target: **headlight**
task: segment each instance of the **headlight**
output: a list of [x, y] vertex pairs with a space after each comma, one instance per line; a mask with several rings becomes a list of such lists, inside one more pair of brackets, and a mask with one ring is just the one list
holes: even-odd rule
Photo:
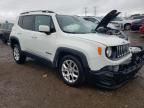
[[106, 57], [112, 60], [116, 60], [121, 58], [129, 54], [130, 53], [129, 50], [129, 44], [125, 44], [125, 45], [114, 46], [108, 47], [105, 49], [105, 53]]
[[106, 55], [107, 57], [111, 57], [112, 55], [112, 49], [113, 48], [110, 47], [106, 48]]

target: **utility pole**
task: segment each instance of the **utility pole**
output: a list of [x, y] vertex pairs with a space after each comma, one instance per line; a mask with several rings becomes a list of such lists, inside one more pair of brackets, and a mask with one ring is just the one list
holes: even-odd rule
[[127, 18], [127, 13], [126, 11], [124, 17]]
[[97, 13], [97, 9], [95, 5], [94, 10], [94, 15], [95, 17]]
[[84, 8], [85, 14], [86, 17], [87, 15], [87, 11], [88, 13], [87, 7]]

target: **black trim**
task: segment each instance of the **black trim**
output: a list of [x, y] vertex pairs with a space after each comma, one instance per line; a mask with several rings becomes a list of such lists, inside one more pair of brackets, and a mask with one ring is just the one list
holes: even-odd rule
[[97, 85], [98, 87], [108, 89], [115, 89], [120, 87], [127, 83], [129, 80], [133, 79], [138, 72], [141, 69], [141, 65], [137, 66], [136, 65], [134, 66], [130, 66], [129, 64], [128, 69], [126, 69], [122, 71], [115, 72], [111, 70], [110, 71], [108, 67], [105, 67], [105, 70], [104, 68], [98, 71], [91, 71], [87, 73], [87, 77], [89, 83], [90, 82]]
[[85, 70], [86, 69], [88, 72], [90, 70], [88, 64], [86, 57], [82, 52], [72, 49], [68, 48], [61, 47], [59, 48], [58, 48], [55, 54], [55, 56], [53, 62], [46, 58], [44, 58], [38, 55], [34, 54], [24, 51], [22, 51], [25, 55], [32, 58], [37, 59], [42, 62], [47, 63], [52, 67], [54, 68], [58, 68], [59, 63], [58, 65], [59, 60], [58, 62], [58, 60], [62, 58], [60, 58], [61, 56], [61, 54], [65, 54], [72, 55], [78, 57], [79, 57], [82, 62], [82, 64]]
[[143, 55], [144, 57], [144, 51], [141, 51], [141, 52], [133, 54], [132, 57], [132, 59], [130, 63], [128, 64], [123, 65], [119, 65], [119, 69], [120, 70], [116, 71], [113, 69], [111, 69], [115, 66], [109, 66], [105, 67], [98, 71], [91, 71], [87, 72], [87, 76], [88, 80], [89, 81], [96, 84], [98, 86], [102, 88], [113, 89], [119, 88], [120, 87], [125, 84], [130, 80], [134, 78], [134, 77], [142, 67], [144, 64], [144, 60]]
[[58, 48], [55, 54], [54, 61], [53, 60], [53, 65], [54, 67], [58, 67], [58, 62], [60, 61], [58, 61], [60, 57], [60, 55], [65, 53], [71, 55], [73, 55], [79, 57], [82, 62], [83, 67], [87, 69], [89, 69], [89, 67], [86, 56], [81, 52], [70, 48], [61, 47], [59, 48]]
[[50, 62], [50, 60], [39, 56], [35, 54], [34, 54], [24, 51], [21, 52], [28, 57], [30, 57], [39, 61], [43, 63], [45, 63], [52, 67], [52, 63], [53, 64], [51, 60]]
[[20, 45], [19, 39], [18, 38], [14, 36], [10, 36], [9, 41], [10, 41], [10, 45], [12, 48], [13, 43], [16, 42]]

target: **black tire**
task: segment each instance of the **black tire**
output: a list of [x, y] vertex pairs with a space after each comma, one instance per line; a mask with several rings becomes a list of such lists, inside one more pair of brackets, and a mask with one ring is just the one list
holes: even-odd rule
[[[82, 65], [78, 58], [75, 57], [70, 55], [68, 55], [64, 56], [60, 61], [59, 64], [59, 68], [58, 68], [60, 75], [64, 82], [66, 84], [70, 86], [76, 86], [74, 87], [82, 85], [84, 83], [85, 79], [85, 73]], [[63, 75], [62, 68], [64, 62], [67, 61], [69, 61], [67, 60], [73, 61], [77, 66], [79, 73], [76, 81], [72, 82], [67, 81], [64, 77]], [[73, 75], [71, 77], [75, 77]], [[71, 78], [73, 79], [75, 78]]]
[[[13, 55], [14, 59], [17, 64], [24, 64], [26, 60], [26, 56], [22, 53], [20, 46], [18, 44], [14, 44], [13, 49]], [[15, 54], [17, 52], [15, 50], [17, 49], [19, 55], [17, 59]]]
[[125, 30], [130, 30], [131, 28], [131, 24], [125, 24], [124, 29]]

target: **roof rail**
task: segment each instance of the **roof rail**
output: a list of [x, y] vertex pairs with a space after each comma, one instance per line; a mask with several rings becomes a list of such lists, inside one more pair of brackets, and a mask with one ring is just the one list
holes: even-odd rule
[[36, 10], [34, 11], [29, 11], [21, 13], [22, 14], [27, 14], [33, 12], [37, 12], [50, 13], [55, 13], [53, 11], [45, 10]]

